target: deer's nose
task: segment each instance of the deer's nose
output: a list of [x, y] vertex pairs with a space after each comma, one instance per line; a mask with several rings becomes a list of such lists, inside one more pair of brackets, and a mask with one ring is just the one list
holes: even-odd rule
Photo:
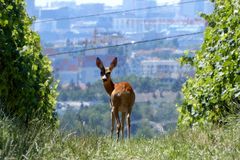
[[103, 75], [102, 78], [102, 80], [105, 80], [103, 81], [107, 80], [107, 76], [105, 75]]

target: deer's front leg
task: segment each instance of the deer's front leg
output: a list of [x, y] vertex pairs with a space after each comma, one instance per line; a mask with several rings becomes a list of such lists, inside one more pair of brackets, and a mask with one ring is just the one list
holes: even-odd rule
[[111, 128], [111, 139], [113, 136], [114, 129], [115, 121], [115, 117], [112, 109], [111, 114], [112, 125]]
[[113, 136], [114, 129], [115, 121], [115, 117], [114, 116], [112, 102], [110, 98], [109, 103], [111, 110], [111, 119], [112, 123], [111, 128], [111, 139]]

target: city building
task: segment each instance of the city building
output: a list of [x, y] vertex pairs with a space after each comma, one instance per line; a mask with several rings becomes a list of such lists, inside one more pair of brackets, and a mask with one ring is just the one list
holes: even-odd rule
[[[49, 46], [42, 51], [47, 54], [53, 54], [59, 52], [67, 52], [73, 50], [80, 50], [81, 53], [61, 55], [55, 56], [51, 59], [53, 63], [54, 73], [62, 83], [68, 84], [72, 82], [77, 83], [93, 83], [99, 79], [99, 71], [95, 64], [96, 57], [99, 56], [107, 66], [116, 55], [119, 59], [118, 67], [113, 71], [113, 77], [119, 77], [134, 74], [138, 76], [148, 76], [162, 78], [175, 78], [179, 77], [180, 73], [185, 72], [185, 68], [180, 67], [177, 61], [169, 59], [162, 59], [163, 51], [159, 51], [165, 47], [160, 44], [155, 46], [155, 49], [146, 49], [144, 47], [135, 48], [134, 42], [138, 41], [156, 39], [169, 36], [203, 31], [206, 26], [205, 20], [199, 17], [198, 12], [204, 12], [209, 14], [213, 9], [212, 3], [208, 2], [194, 2], [178, 5], [170, 5], [166, 7], [157, 7], [156, 0], [123, 0], [123, 5], [116, 7], [107, 7], [102, 3], [84, 4], [78, 5], [71, 1], [61, 3], [57, 2], [47, 6], [38, 8], [35, 7], [35, 0], [27, 0], [27, 7], [29, 14], [37, 17], [37, 23], [34, 23], [34, 30], [40, 34], [42, 43], [44, 47]], [[178, 50], [195, 49], [202, 43], [203, 37], [202, 35], [189, 36], [176, 38], [175, 42]], [[128, 12], [123, 12], [120, 14], [101, 15], [104, 13], [143, 8], [154, 7], [154, 9], [146, 9]], [[123, 47], [114, 47], [104, 48], [107, 46], [112, 46], [124, 43], [132, 43], [133, 45], [127, 45]], [[167, 51], [163, 53], [171, 56], [173, 51]], [[181, 0], [180, 3], [188, 2], [188, 0]], [[63, 18], [65, 20], [54, 20]], [[102, 49], [91, 49], [102, 47]], [[72, 17], [82, 17], [80, 18], [70, 18]], [[89, 16], [94, 14], [98, 16]], [[149, 54], [146, 52], [155, 52]], [[167, 39], [164, 43], [168, 43]]]
[[[185, 17], [191, 18], [195, 18], [199, 17], [199, 13], [202, 12], [206, 11], [205, 6], [206, 4], [208, 4], [203, 1], [199, 1], [188, 3], [190, 1], [186, 0], [180, 0], [180, 3], [184, 3], [180, 5], [179, 15]], [[210, 5], [212, 4], [207, 3]], [[208, 9], [207, 9], [208, 11], [210, 10]]]
[[55, 58], [53, 62], [54, 74], [57, 80], [58, 79], [59, 79], [61, 84], [68, 84], [73, 83], [78, 84], [79, 82], [79, 60], [78, 58], [74, 58], [70, 55], [63, 55], [65, 56]]
[[180, 78], [185, 73], [191, 72], [190, 71], [188, 67], [181, 67], [179, 63], [175, 60], [162, 60], [158, 58], [150, 58], [145, 60], [144, 60], [141, 62], [142, 72], [143, 77], [149, 77], [165, 79], [168, 78], [176, 79]]
[[152, 31], [155, 31], [156, 33], [160, 33], [164, 31], [165, 30], [171, 31], [171, 29], [174, 29], [174, 25], [177, 28], [186, 28], [186, 26], [188, 26], [192, 28], [196, 28], [196, 30], [201, 30], [202, 28], [200, 27], [205, 27], [205, 21], [202, 19], [198, 18], [193, 19], [187, 18], [180, 18], [176, 19], [168, 18], [161, 18], [155, 17], [157, 18], [152, 18], [144, 19], [146, 18], [128, 17], [115, 17], [117, 18], [113, 18], [113, 30], [116, 31], [120, 31], [123, 33], [129, 34], [132, 33], [144, 33]]
[[[82, 4], [78, 6], [77, 5], [78, 15], [88, 15], [99, 14], [104, 13], [104, 9], [105, 5], [102, 3], [91, 3], [87, 4]], [[96, 19], [96, 17], [88, 17], [87, 19], [89, 20], [90, 19]]]

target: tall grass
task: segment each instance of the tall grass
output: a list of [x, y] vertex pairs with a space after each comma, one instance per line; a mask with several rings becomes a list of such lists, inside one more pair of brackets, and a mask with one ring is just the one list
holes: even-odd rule
[[141, 138], [134, 138], [130, 140], [125, 140], [118, 143], [108, 137], [93, 135], [86, 135], [78, 136], [73, 133], [66, 134], [56, 130], [51, 130], [47, 127], [38, 127], [42, 125], [34, 125], [29, 129], [27, 130], [15, 125], [14, 120], [10, 120], [5, 117], [5, 118], [0, 119], [1, 134], [0, 135], [0, 155], [1, 159], [40, 159], [38, 160], [67, 159], [73, 160], [77, 159], [82, 160], [88, 159], [105, 160], [119, 160], [124, 159], [128, 160], [137, 159], [204, 159], [238, 159], [240, 156], [240, 122], [236, 119], [232, 120], [227, 126], [219, 128], [220, 127], [216, 127], [201, 129], [190, 129], [182, 131], [177, 131], [171, 134], [161, 136], [149, 139], [143, 137]]

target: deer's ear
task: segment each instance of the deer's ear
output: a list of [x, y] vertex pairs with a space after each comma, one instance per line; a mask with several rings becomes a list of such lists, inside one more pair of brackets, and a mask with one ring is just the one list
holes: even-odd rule
[[110, 67], [110, 71], [111, 70], [117, 66], [117, 57], [115, 57], [111, 63], [109, 69]]
[[104, 66], [100, 58], [98, 56], [96, 59], [96, 65], [99, 69], [103, 70], [101, 69], [104, 69]]

